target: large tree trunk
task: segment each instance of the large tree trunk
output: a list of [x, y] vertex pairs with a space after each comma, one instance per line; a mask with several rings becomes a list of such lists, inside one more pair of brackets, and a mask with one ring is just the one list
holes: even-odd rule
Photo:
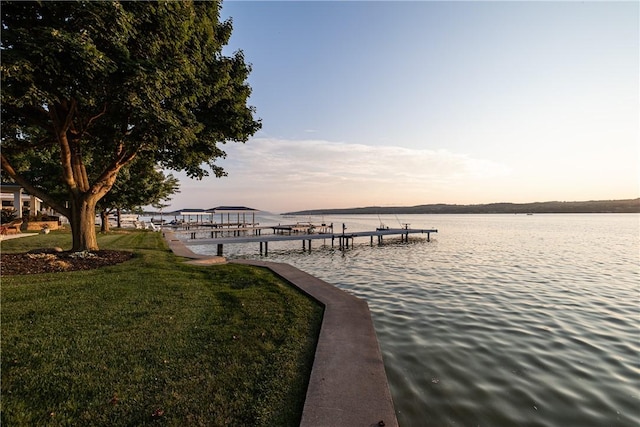
[[88, 197], [84, 196], [76, 197], [72, 196], [71, 205], [71, 214], [70, 221], [73, 243], [72, 251], [96, 251], [99, 249], [97, 241], [95, 222], [95, 209], [98, 199], [95, 197]]
[[[104, 168], [93, 184], [90, 181], [83, 158], [82, 147], [82, 137], [86, 130], [76, 129], [74, 120], [78, 118], [77, 101], [73, 99], [50, 103], [46, 106], [52, 133], [57, 139], [60, 149], [60, 158], [63, 182], [68, 187], [71, 207], [67, 208], [45, 191], [36, 187], [13, 167], [4, 153], [0, 152], [0, 163], [3, 169], [14, 181], [22, 186], [33, 196], [37, 196], [61, 213], [69, 218], [72, 233], [73, 251], [99, 251], [95, 225], [95, 214], [97, 202], [111, 189], [121, 168], [133, 161], [137, 153], [136, 149], [127, 152], [123, 141], [117, 141], [115, 155], [111, 162]], [[104, 112], [92, 117], [87, 124], [101, 116]]]
[[105, 209], [100, 212], [101, 220], [101, 233], [106, 233], [110, 231], [109, 215], [109, 211]]

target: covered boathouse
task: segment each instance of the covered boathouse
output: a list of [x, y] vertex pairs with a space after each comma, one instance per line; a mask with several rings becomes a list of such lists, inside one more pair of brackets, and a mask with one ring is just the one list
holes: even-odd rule
[[255, 219], [256, 212], [260, 212], [260, 210], [241, 206], [220, 206], [208, 209], [185, 209], [173, 212], [174, 217], [181, 216], [182, 222], [191, 225], [215, 225], [219, 227], [254, 227], [258, 224]]

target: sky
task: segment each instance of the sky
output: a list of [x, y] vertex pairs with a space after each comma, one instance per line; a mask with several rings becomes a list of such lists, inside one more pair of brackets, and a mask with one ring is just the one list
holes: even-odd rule
[[232, 19], [234, 31], [225, 55], [241, 50], [253, 69], [247, 83], [252, 87], [251, 104], [263, 126], [248, 142], [223, 145], [228, 157], [217, 162], [229, 176], [195, 181], [178, 172], [182, 191], [172, 197], [170, 209], [209, 208], [222, 205], [245, 206], [276, 213], [307, 209], [373, 206], [410, 206], [436, 203], [469, 204], [501, 202], [571, 201], [640, 198], [640, 27], [639, 2], [546, 2], [318, 1], [235, 1], [224, 2], [221, 19]]

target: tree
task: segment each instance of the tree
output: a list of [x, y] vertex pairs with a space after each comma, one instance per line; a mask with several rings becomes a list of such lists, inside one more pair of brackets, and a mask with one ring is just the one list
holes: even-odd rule
[[2, 152], [0, 156], [2, 173], [70, 219], [74, 250], [98, 250], [94, 222], [96, 205], [114, 185], [119, 171], [139, 157], [167, 169], [185, 171], [189, 177], [201, 179], [211, 171], [217, 178], [226, 174], [214, 161], [226, 155], [219, 145], [229, 142], [244, 142], [260, 128], [261, 123], [253, 117], [255, 109], [246, 105], [252, 89], [246, 83], [250, 70], [240, 50], [229, 57], [221, 53], [232, 32], [231, 21], [219, 21], [220, 2], [98, 2], [82, 1], [78, 2], [2, 2], [2, 100]]
[[111, 189], [97, 204], [97, 209], [100, 213], [101, 219], [101, 232], [109, 231], [108, 217], [113, 211], [117, 211], [118, 225], [120, 227], [120, 214], [121, 210], [139, 211], [142, 206], [157, 204], [169, 199], [171, 195], [179, 191], [179, 181], [172, 174], [166, 175], [147, 159], [139, 158], [120, 170], [118, 178]]

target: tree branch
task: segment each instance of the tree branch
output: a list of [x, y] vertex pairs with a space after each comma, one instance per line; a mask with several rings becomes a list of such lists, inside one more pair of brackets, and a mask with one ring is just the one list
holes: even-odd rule
[[117, 175], [121, 168], [130, 163], [134, 160], [137, 154], [137, 150], [129, 153], [124, 153], [121, 146], [119, 155], [102, 173], [93, 185], [90, 191], [92, 194], [96, 194], [100, 197], [104, 196], [112, 187], [117, 177]]
[[87, 122], [85, 127], [85, 131], [90, 127], [93, 122], [102, 116], [106, 114], [107, 110], [107, 103], [105, 103], [102, 112], [101, 112], [94, 116], [90, 118]]
[[39, 198], [58, 212], [70, 219], [70, 210], [51, 197], [45, 192], [35, 187], [21, 175], [17, 173], [4, 154], [0, 154], [1, 165], [3, 170], [18, 184], [24, 188], [28, 193]]
[[82, 156], [81, 148], [77, 136], [69, 141], [69, 139], [65, 134], [64, 139], [68, 141], [70, 152], [70, 165], [74, 180], [80, 192], [87, 192], [90, 188], [89, 180]]
[[71, 100], [71, 104], [67, 112], [65, 119], [65, 121], [61, 130], [62, 131], [66, 133], [72, 124], [77, 108], [77, 102], [74, 97]]
[[70, 190], [74, 193], [78, 192], [77, 184], [75, 180], [72, 165], [72, 153], [70, 145], [67, 137], [65, 133], [57, 133], [56, 136], [60, 149], [61, 163], [63, 174], [63, 178]]

